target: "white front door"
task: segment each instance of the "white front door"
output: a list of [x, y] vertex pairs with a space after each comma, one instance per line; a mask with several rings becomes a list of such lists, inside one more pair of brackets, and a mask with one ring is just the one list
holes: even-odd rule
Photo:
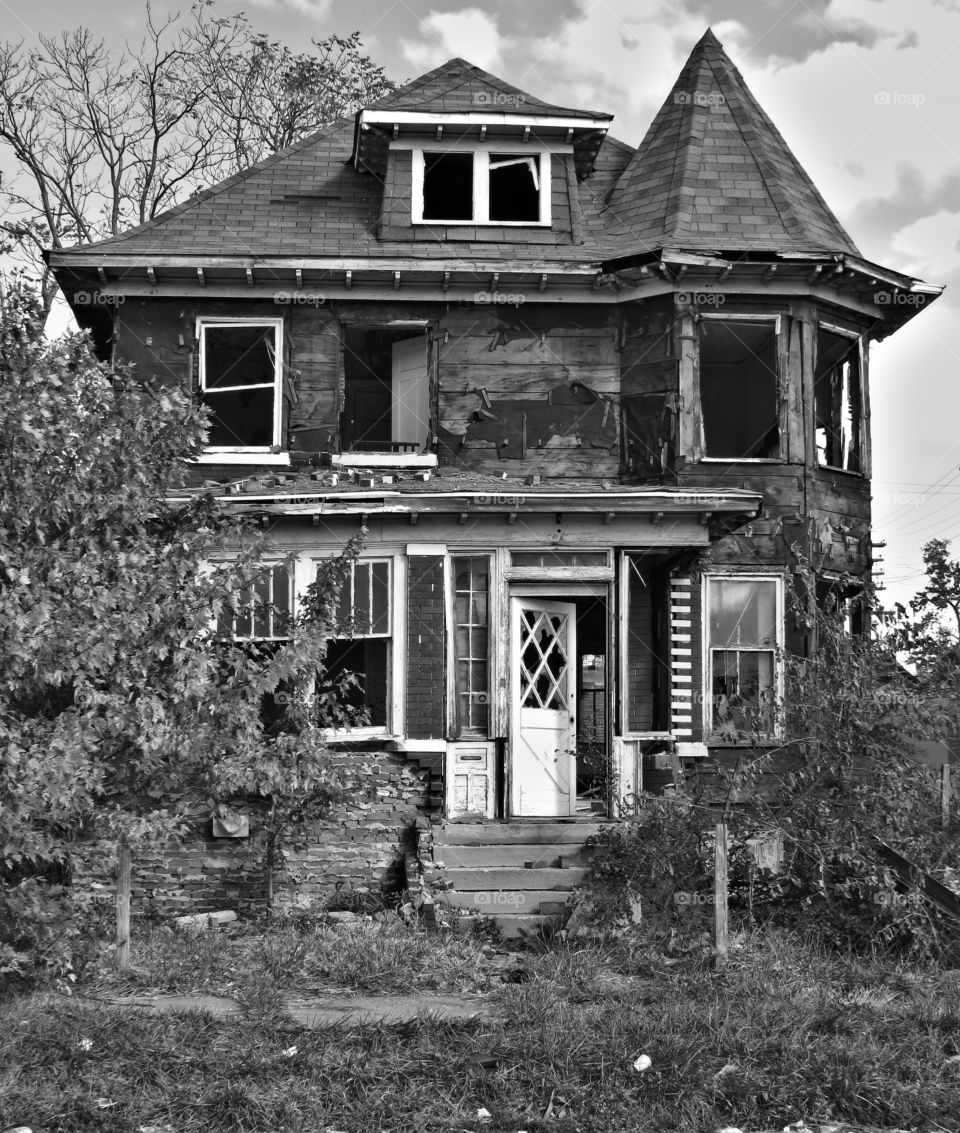
[[573, 603], [536, 598], [513, 597], [512, 602], [512, 650], [513, 662], [511, 738], [511, 815], [518, 817], [570, 816], [575, 813], [576, 793], [575, 741], [576, 737], [575, 679], [576, 671], [576, 608]]
[[427, 367], [427, 336], [420, 336], [395, 342], [392, 347], [392, 441], [417, 445], [420, 450], [426, 443], [429, 430], [429, 385]]

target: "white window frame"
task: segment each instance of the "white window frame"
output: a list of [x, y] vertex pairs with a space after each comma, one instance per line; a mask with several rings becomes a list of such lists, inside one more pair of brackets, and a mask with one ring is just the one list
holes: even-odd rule
[[[346, 741], [375, 738], [401, 739], [404, 704], [404, 682], [406, 663], [405, 623], [399, 612], [405, 611], [406, 563], [405, 557], [401, 552], [379, 549], [358, 557], [357, 563], [388, 562], [390, 578], [388, 586], [388, 634], [363, 635], [387, 640], [387, 697], [386, 724], [330, 728], [323, 729], [323, 735], [329, 741]], [[311, 559], [308, 583], [316, 578], [317, 567], [330, 556], [316, 556]], [[335, 638], [331, 640], [363, 640], [360, 638]]]
[[785, 378], [781, 370], [781, 314], [774, 315], [763, 313], [718, 313], [700, 314], [701, 322], [711, 321], [742, 322], [773, 322], [776, 343], [777, 375], [777, 395], [776, 399], [778, 436], [780, 455], [773, 457], [715, 457], [707, 455], [707, 447], [703, 408], [702, 381], [702, 370], [700, 364], [700, 337], [697, 331], [697, 390], [701, 451], [704, 455], [700, 458], [702, 463], [722, 463], [779, 464], [785, 463], [784, 450], [786, 432], [784, 428], [782, 408], [783, 401], [782, 386]]
[[[729, 571], [703, 574], [701, 595], [703, 672], [702, 677], [703, 729], [704, 739], [709, 743], [726, 746], [739, 746], [753, 741], [732, 738], [715, 730], [713, 716], [713, 648], [710, 637], [710, 591], [712, 582], [749, 582], [774, 583], [776, 599], [776, 642], [770, 647], [744, 647], [740, 652], [773, 653], [773, 684], [778, 707], [782, 703], [784, 688], [784, 676], [781, 656], [784, 638], [784, 578], [782, 574], [772, 573], [768, 574]], [[763, 734], [762, 739], [777, 741], [783, 738], [783, 725], [782, 712], [777, 708], [772, 732]]]
[[[411, 199], [412, 223], [438, 226], [495, 227], [549, 227], [552, 223], [552, 167], [550, 151], [544, 147], [505, 141], [501, 143], [490, 143], [488, 148], [465, 145], [427, 144], [413, 148]], [[514, 153], [519, 157], [538, 157], [540, 162], [540, 219], [535, 221], [509, 221], [489, 219], [489, 160], [493, 153]], [[446, 153], [467, 153], [473, 155], [473, 193], [474, 215], [472, 219], [423, 218], [424, 193], [425, 153]]]
[[[860, 417], [856, 424], [858, 430], [859, 452], [861, 468], [857, 470], [846, 468], [841, 465], [821, 464], [819, 460], [819, 451], [816, 444], [816, 405], [815, 388], [811, 390], [811, 400], [814, 416], [814, 460], [816, 468], [832, 471], [839, 471], [851, 475], [862, 477], [866, 475], [864, 468], [866, 441], [866, 424], [864, 374], [864, 340], [863, 335], [844, 327], [824, 321], [818, 320], [816, 328], [819, 336], [819, 330], [827, 331], [841, 337], [849, 339], [857, 344], [857, 359], [860, 400]], [[816, 384], [816, 369], [814, 369], [813, 380], [814, 388]]]
[[[207, 328], [244, 327], [274, 328], [274, 377], [272, 385], [274, 396], [272, 431], [272, 443], [267, 446], [220, 446], [206, 445], [198, 463], [230, 463], [289, 464], [289, 454], [279, 451], [281, 443], [283, 403], [282, 394], [284, 323], [283, 317], [248, 318], [244, 317], [198, 316], [196, 323], [196, 334], [199, 363], [199, 385], [201, 396], [206, 393], [206, 355], [205, 344]], [[214, 387], [213, 392], [228, 392], [240, 389], [253, 389], [270, 388], [269, 382], [254, 386], [232, 387]]]

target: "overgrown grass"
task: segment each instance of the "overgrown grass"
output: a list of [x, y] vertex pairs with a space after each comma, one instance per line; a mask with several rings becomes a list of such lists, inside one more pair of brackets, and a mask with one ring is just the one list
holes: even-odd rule
[[[497, 1016], [460, 1025], [432, 1022], [308, 1031], [269, 1011], [219, 1024], [202, 1015], [154, 1016], [73, 1000], [38, 996], [8, 1005], [0, 1039], [0, 1125], [23, 1121], [35, 1130], [119, 1133], [150, 1126], [186, 1133], [404, 1130], [713, 1131], [727, 1124], [754, 1130], [833, 1120], [861, 1128], [910, 1128], [929, 1133], [960, 1130], [960, 1064], [947, 1061], [960, 1052], [960, 974], [832, 956], [783, 934], [748, 937], [720, 972], [698, 959], [671, 960], [636, 940], [588, 945], [562, 943], [510, 959], [510, 983], [490, 968], [473, 985], [492, 984]], [[464, 979], [468, 964], [488, 964], [474, 942], [431, 939], [414, 930], [373, 924], [312, 931], [298, 954], [285, 933], [248, 948], [251, 968], [258, 954], [274, 967], [260, 974], [269, 983], [303, 995], [325, 964], [339, 985], [398, 991], [404, 985], [394, 964], [400, 950], [408, 989]], [[180, 941], [211, 975], [220, 971], [210, 953], [225, 945], [238, 964], [240, 942], [201, 936]], [[172, 959], [171, 945], [156, 943], [158, 964]], [[642, 1075], [632, 1065], [641, 1052], [653, 1065]], [[494, 1116], [484, 1123], [476, 1115], [482, 1106]]]
[[263, 974], [300, 995], [334, 991], [476, 991], [488, 989], [490, 981], [480, 961], [482, 942], [474, 938], [450, 934], [434, 935], [408, 928], [397, 920], [335, 924], [320, 920], [295, 922], [241, 922], [216, 932], [191, 932], [160, 925], [147, 926], [135, 935], [131, 969], [125, 974], [117, 973], [109, 952], [84, 972], [84, 988], [133, 992], [152, 991], [183, 994], [195, 992], [235, 996]]

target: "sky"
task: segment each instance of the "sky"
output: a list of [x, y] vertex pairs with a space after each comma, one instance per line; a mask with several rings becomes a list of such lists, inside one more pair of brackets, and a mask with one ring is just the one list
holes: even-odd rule
[[[366, 50], [399, 83], [458, 55], [549, 101], [615, 114], [612, 134], [636, 147], [696, 41], [709, 25], [867, 260], [946, 286], [944, 295], [871, 353], [874, 537], [883, 541], [885, 601], [906, 601], [923, 583], [921, 546], [932, 537], [953, 540], [953, 553], [960, 556], [960, 0], [594, 0], [510, 0], [477, 4], [452, 0], [214, 0], [213, 10], [225, 16], [244, 9], [254, 27], [305, 51], [311, 38], [359, 30]], [[113, 46], [140, 42], [145, 10], [138, 1], [0, 0], [0, 38], [29, 41], [83, 23]], [[189, 3], [154, 0], [153, 11], [189, 13]]]

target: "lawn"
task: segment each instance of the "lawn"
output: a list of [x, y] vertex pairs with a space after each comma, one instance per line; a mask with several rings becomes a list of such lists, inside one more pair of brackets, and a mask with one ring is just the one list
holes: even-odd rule
[[[105, 960], [86, 969], [71, 998], [51, 992], [5, 1001], [0, 1042], [0, 1128], [20, 1121], [37, 1133], [101, 1131], [105, 1133], [241, 1133], [408, 1130], [695, 1131], [781, 1129], [790, 1122], [838, 1122], [869, 1129], [960, 1131], [960, 973], [832, 956], [783, 932], [741, 937], [725, 969], [714, 971], [703, 956], [669, 957], [649, 941], [559, 942], [512, 953], [470, 937], [436, 936], [395, 922], [307, 923], [269, 928], [243, 926], [192, 936], [157, 927], [139, 934], [131, 973], [119, 977]], [[283, 1015], [286, 997], [332, 992], [484, 992], [497, 1013], [488, 1019], [455, 1024], [432, 1021], [337, 1030], [305, 1030]], [[147, 991], [224, 993], [240, 1001], [245, 1012], [228, 1023], [196, 1012], [175, 1017], [117, 1010], [92, 998]], [[652, 1061], [645, 1073], [633, 1066], [642, 1053]]]

